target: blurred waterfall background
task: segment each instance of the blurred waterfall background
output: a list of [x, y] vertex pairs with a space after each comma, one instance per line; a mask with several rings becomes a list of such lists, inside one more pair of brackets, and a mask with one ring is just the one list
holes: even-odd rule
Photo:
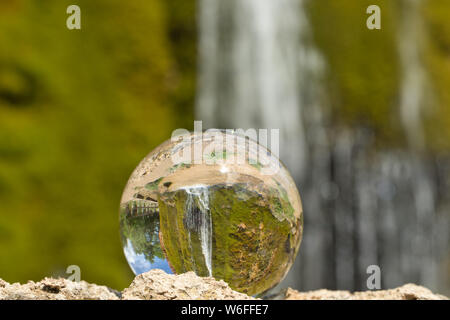
[[[129, 175], [144, 156], [169, 137], [176, 128], [193, 129], [194, 120], [203, 120], [203, 127], [280, 129], [280, 157], [295, 178], [303, 201], [305, 222], [304, 236], [296, 264], [280, 287], [290, 286], [303, 290], [322, 288], [366, 290], [367, 266], [380, 265], [382, 288], [391, 288], [411, 281], [450, 295], [450, 0], [80, 0], [0, 0], [0, 278], [11, 283], [41, 280], [45, 276], [65, 276], [68, 265], [80, 266], [82, 279], [121, 290], [134, 278], [121, 249], [118, 218], [119, 200]], [[68, 5], [80, 5], [82, 30], [68, 30], [66, 24]], [[381, 30], [368, 30], [366, 8], [377, 4], [381, 11]], [[139, 240], [144, 251], [152, 244]]]
[[[304, 237], [297, 260], [281, 287], [291, 286], [303, 290], [323, 288], [357, 290], [366, 290], [367, 266], [378, 265], [381, 269], [382, 288], [390, 288], [410, 282], [418, 283], [434, 289], [448, 291], [450, 287], [449, 270], [449, 152], [433, 152], [427, 141], [424, 118], [437, 99], [433, 81], [428, 75], [424, 53], [428, 40], [422, 8], [426, 0], [400, 0], [393, 4], [382, 0], [382, 31], [369, 31], [365, 26], [365, 8], [372, 3], [365, 1], [358, 5], [361, 15], [346, 22], [339, 19], [348, 19], [348, 14], [329, 1], [283, 0], [199, 0], [198, 16], [199, 34], [198, 83], [195, 119], [203, 120], [204, 128], [280, 128], [280, 157], [296, 179], [302, 199], [305, 218]], [[349, 113], [347, 103], [360, 110], [360, 116], [349, 120], [340, 115]], [[345, 63], [351, 66], [341, 78], [335, 74]], [[386, 92], [379, 89], [380, 85], [392, 86]], [[352, 45], [365, 49], [352, 53]], [[332, 26], [347, 23], [348, 28]], [[370, 119], [371, 112], [381, 119]], [[341, 3], [353, 9], [347, 0]]]

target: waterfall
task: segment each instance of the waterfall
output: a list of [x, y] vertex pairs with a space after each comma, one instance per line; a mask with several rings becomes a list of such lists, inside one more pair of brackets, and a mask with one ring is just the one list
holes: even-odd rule
[[204, 122], [204, 127], [229, 128], [274, 128], [280, 130], [280, 157], [287, 166], [300, 187], [303, 203], [308, 205], [304, 212], [315, 212], [307, 218], [310, 225], [305, 230], [310, 240], [302, 243], [301, 254], [308, 263], [301, 266], [296, 265], [286, 278], [289, 285], [308, 282], [307, 287], [326, 286], [328, 275], [333, 273], [330, 267], [329, 242], [330, 226], [327, 222], [327, 212], [322, 209], [322, 200], [309, 181], [316, 181], [324, 189], [328, 188], [331, 193], [333, 189], [329, 174], [330, 144], [324, 124], [322, 89], [319, 83], [324, 71], [323, 59], [312, 43], [310, 27], [305, 13], [303, 0], [199, 0], [199, 71], [196, 109], [197, 117]]
[[399, 58], [402, 69], [398, 108], [408, 145], [402, 149], [376, 149], [372, 130], [362, 127], [343, 128], [332, 123], [323, 80], [327, 65], [311, 39], [311, 31], [303, 0], [199, 0], [199, 73], [196, 111], [197, 118], [204, 121], [204, 127], [233, 128], [280, 128], [280, 157], [287, 166], [299, 186], [305, 217], [304, 236], [298, 259], [282, 285], [307, 290], [320, 288], [358, 290], [366, 290], [367, 270], [368, 265], [380, 265], [383, 288], [393, 287], [412, 281], [438, 290], [443, 275], [438, 272], [449, 246], [449, 205], [447, 179], [450, 168], [448, 160], [425, 155], [425, 140], [421, 120], [421, 111], [427, 98], [428, 82], [420, 56], [421, 44], [419, 4], [420, 0], [402, 0], [403, 5], [399, 31]]
[[[412, 187], [415, 217], [417, 224], [414, 228], [409, 230], [416, 235], [403, 241], [413, 241], [415, 248], [410, 256], [415, 256], [428, 266], [427, 270], [420, 270], [418, 276], [430, 285], [436, 287], [438, 280], [435, 242], [429, 232], [434, 232], [436, 224], [436, 193], [435, 178], [429, 172], [427, 160], [421, 155], [426, 148], [424, 131], [422, 121], [422, 112], [427, 106], [427, 101], [433, 98], [427, 93], [431, 92], [427, 75], [422, 59], [422, 51], [424, 43], [424, 25], [421, 13], [422, 0], [402, 0], [400, 4], [401, 8], [401, 15], [398, 37], [398, 49], [402, 73], [399, 106], [401, 119], [410, 150], [410, 156], [405, 160], [410, 166], [413, 183]], [[409, 257], [402, 255], [402, 262], [404, 266], [414, 262], [408, 261]]]
[[197, 101], [197, 112], [206, 127], [236, 128], [240, 126], [245, 129], [252, 128], [273, 128], [280, 129], [280, 138], [290, 152], [283, 153], [283, 159], [288, 162], [296, 162], [298, 166], [292, 167], [294, 175], [303, 173], [305, 162], [305, 142], [300, 103], [300, 95], [298, 91], [300, 79], [295, 67], [299, 62], [298, 54], [309, 55], [294, 39], [305, 22], [303, 16], [299, 16], [299, 2], [295, 0], [229, 0], [225, 1], [215, 0], [200, 0], [199, 22], [201, 33], [200, 41], [199, 90]]
[[427, 81], [425, 71], [421, 59], [421, 48], [423, 44], [423, 31], [424, 27], [420, 13], [420, 6], [423, 0], [400, 0], [402, 17], [400, 23], [398, 35], [399, 53], [402, 70], [402, 74], [400, 100], [400, 115], [410, 145], [417, 148], [424, 148], [424, 137], [421, 119], [421, 112], [425, 104]]
[[184, 222], [189, 233], [189, 240], [191, 237], [191, 232], [194, 232], [198, 234], [206, 266], [211, 277], [212, 275], [212, 221], [209, 206], [209, 194], [208, 187], [204, 186], [194, 186], [190, 187], [184, 188], [187, 194]]

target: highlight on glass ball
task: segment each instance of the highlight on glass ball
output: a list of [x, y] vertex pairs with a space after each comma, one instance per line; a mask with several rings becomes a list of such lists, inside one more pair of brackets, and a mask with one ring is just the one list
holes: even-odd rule
[[287, 170], [275, 155], [258, 143], [234, 131], [221, 131], [216, 130], [179, 135], [163, 143], [143, 159], [131, 175], [122, 196], [120, 208], [120, 226], [124, 253], [133, 273], [139, 274], [156, 268], [178, 274], [193, 271], [200, 276], [209, 276], [226, 281], [232, 289], [251, 295], [261, 294], [274, 287], [284, 278], [294, 261], [300, 245], [303, 229], [303, 215], [300, 197], [294, 182]]

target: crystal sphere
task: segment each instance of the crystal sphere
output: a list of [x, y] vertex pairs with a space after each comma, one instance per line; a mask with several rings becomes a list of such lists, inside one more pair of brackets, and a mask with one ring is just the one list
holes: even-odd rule
[[185, 133], [163, 143], [144, 158], [131, 175], [123, 193], [120, 206], [120, 228], [124, 253], [133, 273], [139, 274], [155, 268], [178, 274], [193, 270], [198, 276], [212, 276], [228, 283], [234, 290], [252, 295], [261, 294], [275, 286], [284, 278], [293, 263], [299, 248], [303, 231], [303, 215], [300, 197], [294, 182], [289, 173], [276, 156], [263, 146], [235, 131], [210, 130], [205, 132]]

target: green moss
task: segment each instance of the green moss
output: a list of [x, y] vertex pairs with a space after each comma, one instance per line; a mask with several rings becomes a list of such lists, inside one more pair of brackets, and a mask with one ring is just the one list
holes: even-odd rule
[[[256, 192], [250, 191], [243, 185], [236, 185], [230, 186], [220, 185], [212, 186], [209, 190], [209, 197], [210, 213], [212, 221], [212, 269], [214, 278], [225, 280], [233, 289], [250, 294], [260, 293], [269, 289], [278, 283], [283, 276], [288, 266], [292, 261], [296, 245], [292, 243], [291, 224], [287, 219], [281, 221], [277, 219], [269, 204], [282, 200], [277, 196], [270, 196], [266, 198]], [[186, 191], [180, 190], [175, 192], [161, 195], [159, 201], [161, 221], [161, 230], [167, 256], [172, 266], [177, 273], [193, 270], [202, 275], [208, 275], [201, 247], [199, 233], [187, 230], [183, 220], [185, 217]]]
[[145, 185], [145, 189], [152, 191], [156, 191], [158, 188], [158, 186], [160, 182], [163, 179], [161, 178], [158, 179], [149, 183]]
[[170, 173], [174, 173], [176, 171], [181, 168], [181, 169], [186, 168], [190, 168], [191, 166], [191, 164], [187, 163], [179, 163], [175, 165], [169, 169]]
[[276, 181], [277, 185], [277, 188], [271, 188], [270, 190], [273, 197], [273, 201], [271, 202], [271, 206], [273, 214], [281, 221], [287, 219], [291, 224], [295, 223], [294, 209], [288, 197], [287, 191]]
[[[290, 232], [290, 224], [286, 221], [278, 221], [266, 204], [276, 201], [276, 198], [264, 199], [259, 194], [247, 191], [239, 186], [222, 188], [212, 191], [211, 202], [211, 214], [213, 218], [213, 225], [215, 245], [213, 252], [213, 264], [214, 276], [220, 279], [224, 279], [233, 289], [253, 295], [271, 288], [282, 278], [291, 259], [290, 250], [286, 250], [286, 244], [289, 240]], [[239, 193], [247, 193], [248, 197], [247, 202], [240, 201], [238, 197]]]
[[404, 141], [404, 136], [399, 121], [397, 104], [400, 80], [400, 68], [398, 56], [397, 41], [398, 27], [396, 23], [399, 13], [395, 7], [395, 1], [383, 0], [375, 1], [382, 11], [382, 29], [374, 31], [366, 28], [366, 8], [374, 2], [367, 0], [356, 1], [352, 0], [323, 0], [307, 2], [308, 15], [312, 24], [313, 40], [325, 59], [327, 70], [324, 81], [326, 88], [327, 97], [325, 103], [331, 106], [330, 112], [332, 121], [336, 125], [356, 127], [365, 126], [373, 130], [379, 144], [386, 145], [401, 145]]
[[[196, 41], [192, 34], [196, 31], [195, 16], [195, 1], [187, 0], [177, 5], [171, 1], [67, 0], [13, 0], [0, 2], [0, 277], [10, 282], [39, 280], [46, 276], [57, 275], [68, 276], [64, 273], [68, 265], [76, 264], [81, 267], [83, 280], [104, 284], [117, 289], [128, 286], [133, 276], [122, 253], [118, 229], [118, 203], [129, 174], [147, 153], [169, 137], [174, 128], [192, 126], [194, 99]], [[71, 3], [80, 5], [82, 13], [82, 31], [70, 31], [65, 27], [66, 9]]]
[[450, 67], [450, 2], [445, 0], [435, 0], [431, 1], [427, 1], [423, 8], [427, 39], [425, 52], [424, 56], [429, 78], [432, 83], [433, 93], [433, 108], [429, 108], [424, 114], [426, 135], [428, 144], [433, 153], [444, 154], [450, 150]]

